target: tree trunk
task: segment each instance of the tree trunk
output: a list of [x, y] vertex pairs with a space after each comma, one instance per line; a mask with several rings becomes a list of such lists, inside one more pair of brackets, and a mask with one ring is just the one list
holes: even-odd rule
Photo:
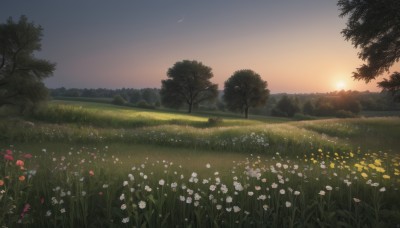
[[245, 118], [248, 119], [248, 109], [250, 108], [246, 107], [245, 108]]
[[192, 113], [192, 109], [193, 105], [192, 103], [189, 103], [189, 108], [188, 113]]

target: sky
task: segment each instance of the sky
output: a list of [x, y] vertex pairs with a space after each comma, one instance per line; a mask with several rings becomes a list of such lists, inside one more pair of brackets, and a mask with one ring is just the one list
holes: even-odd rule
[[[251, 69], [260, 75], [268, 84], [268, 88], [273, 93], [303, 93], [328, 92], [340, 89], [366, 91], [379, 91], [375, 83], [383, 78], [367, 83], [360, 81], [354, 81], [351, 76], [353, 71], [363, 63], [357, 57], [358, 50], [340, 34], [346, 23], [346, 18], [340, 18], [338, 8], [335, 0], [286, 0], [282, 1], [270, 0], [205, 0], [201, 1], [189, 0], [120, 0], [116, 1], [104, 0], [71, 0], [65, 1], [43, 0], [4, 0], [0, 9], [0, 22], [4, 23], [10, 15], [15, 21], [22, 15], [26, 15], [30, 21], [43, 26], [42, 50], [34, 55], [57, 63], [56, 71], [52, 77], [45, 80], [45, 84], [51, 88], [65, 87], [70, 88], [160, 88], [162, 80], [167, 79], [166, 72], [174, 63], [184, 60], [196, 60], [212, 68], [214, 76], [211, 81], [219, 85], [219, 89], [223, 90], [224, 82], [236, 71], [242, 69]], [[400, 71], [400, 67], [398, 63], [390, 71]]]

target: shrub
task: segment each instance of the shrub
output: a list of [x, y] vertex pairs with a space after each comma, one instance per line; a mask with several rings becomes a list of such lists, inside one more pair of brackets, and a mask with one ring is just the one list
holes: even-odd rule
[[124, 105], [126, 102], [124, 98], [120, 95], [116, 95], [116, 97], [115, 95], [112, 101], [112, 104], [117, 105]]
[[208, 124], [211, 125], [218, 125], [222, 123], [223, 123], [223, 119], [219, 117], [210, 117], [208, 120]]
[[341, 118], [352, 118], [356, 117], [356, 114], [352, 113], [354, 112], [344, 110], [340, 110], [336, 112], [335, 115], [336, 117]]
[[137, 103], [137, 107], [141, 108], [150, 109], [155, 109], [155, 106], [152, 105], [148, 103], [144, 100], [142, 100]]

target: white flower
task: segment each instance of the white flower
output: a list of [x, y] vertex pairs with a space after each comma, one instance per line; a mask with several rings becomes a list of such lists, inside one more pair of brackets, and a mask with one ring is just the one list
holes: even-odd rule
[[129, 217], [124, 218], [122, 219], [122, 223], [128, 223], [129, 221]]
[[146, 184], [145, 189], [147, 192], [151, 192], [153, 190], [147, 185]]
[[187, 197], [186, 199], [186, 203], [189, 204], [193, 203], [192, 202], [192, 198], [191, 197]]
[[233, 199], [232, 198], [231, 196], [227, 196], [226, 198], [226, 202], [229, 203], [231, 203]]
[[236, 206], [233, 206], [233, 209], [235, 213], [239, 212], [241, 210], [240, 207]]
[[197, 199], [197, 201], [201, 199], [201, 196], [197, 193], [195, 193], [194, 197], [196, 201]]
[[82, 191], [81, 195], [84, 196], [86, 195], [86, 191]]
[[283, 189], [282, 189], [278, 192], [282, 195], [286, 194], [285, 193], [285, 190]]
[[326, 186], [326, 190], [331, 191], [332, 189], [332, 187], [328, 185]]
[[52, 214], [50, 210], [49, 209], [46, 213], [46, 217], [52, 216], [50, 215]]
[[121, 210], [125, 210], [127, 206], [125, 205], [127, 204], [122, 204], [121, 206]]
[[361, 202], [361, 200], [357, 198], [353, 198], [354, 202], [357, 203]]
[[325, 194], [325, 191], [321, 190], [320, 191], [318, 194], [322, 196], [326, 195]]
[[128, 181], [124, 181], [123, 184], [123, 186], [127, 186], [128, 185]]
[[64, 208], [60, 209], [61, 214], [62, 213], [65, 213], [67, 211], [65, 210], [67, 209]]
[[185, 201], [185, 196], [180, 196], [180, 201], [183, 201], [181, 202]]
[[210, 185], [209, 189], [211, 190], [209, 191], [215, 191], [216, 187], [215, 185]]
[[206, 165], [206, 168], [210, 168], [211, 166], [208, 162]]
[[230, 207], [228, 208], [226, 208], [227, 213], [228, 212], [231, 212], [232, 208]]
[[271, 187], [274, 189], [278, 187], [279, 186], [275, 183], [272, 183]]
[[197, 177], [197, 173], [195, 172], [194, 172], [190, 175], [194, 178]]
[[198, 207], [200, 203], [198, 202], [200, 201], [195, 201], [194, 204], [195, 207]]
[[120, 196], [120, 198], [119, 198], [121, 201], [125, 199], [125, 196], [123, 192]]
[[266, 195], [261, 195], [256, 199], [261, 200], [265, 200], [266, 199]]
[[102, 188], [103, 187], [104, 188], [108, 188], [110, 186], [107, 184], [103, 184]]
[[243, 191], [244, 188], [243, 188], [242, 184], [235, 181], [234, 184], [235, 190], [238, 191]]
[[221, 189], [222, 193], [226, 194], [228, 191], [228, 187], [227, 189], [226, 185], [222, 185], [220, 189]]
[[165, 183], [166, 182], [162, 179], [159, 180], [159, 185], [163, 186]]
[[387, 188], [383, 187], [378, 190], [381, 192], [385, 192], [387, 190], [385, 189]]
[[286, 200], [285, 205], [287, 208], [291, 207], [292, 203], [291, 205], [291, 202], [287, 201]]
[[218, 204], [217, 206], [216, 204], [216, 209], [219, 210], [223, 209], [222, 208], [222, 205]]
[[276, 163], [276, 167], [281, 168], [282, 166], [282, 164], [280, 163]]
[[248, 193], [249, 196], [253, 196], [254, 194], [255, 193], [251, 191], [249, 192]]
[[300, 195], [300, 191], [294, 191], [294, 195], [297, 195], [295, 196]]
[[140, 209], [144, 209], [146, 206], [146, 202], [144, 201], [140, 201], [139, 204], [138, 204]]
[[171, 188], [176, 188], [177, 187], [177, 183], [176, 182], [172, 182], [174, 183], [171, 183]]
[[266, 212], [268, 208], [268, 205], [263, 205], [263, 208]]

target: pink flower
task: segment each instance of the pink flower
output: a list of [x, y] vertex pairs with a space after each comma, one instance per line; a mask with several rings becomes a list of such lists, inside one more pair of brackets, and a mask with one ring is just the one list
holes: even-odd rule
[[29, 159], [33, 157], [31, 154], [24, 154], [23, 156], [24, 158]]
[[6, 150], [6, 154], [8, 155], [12, 155], [12, 151], [10, 150]]
[[29, 211], [30, 207], [31, 207], [30, 204], [26, 203], [21, 214], [21, 218], [23, 218], [25, 214]]
[[16, 163], [17, 166], [23, 167], [24, 165], [24, 161], [20, 160], [17, 160]]
[[5, 156], [4, 154], [4, 159], [9, 161], [13, 161], [14, 159], [12, 155], [8, 154], [6, 154]]
[[90, 170], [89, 173], [90, 176], [94, 176], [94, 171], [92, 170]]

